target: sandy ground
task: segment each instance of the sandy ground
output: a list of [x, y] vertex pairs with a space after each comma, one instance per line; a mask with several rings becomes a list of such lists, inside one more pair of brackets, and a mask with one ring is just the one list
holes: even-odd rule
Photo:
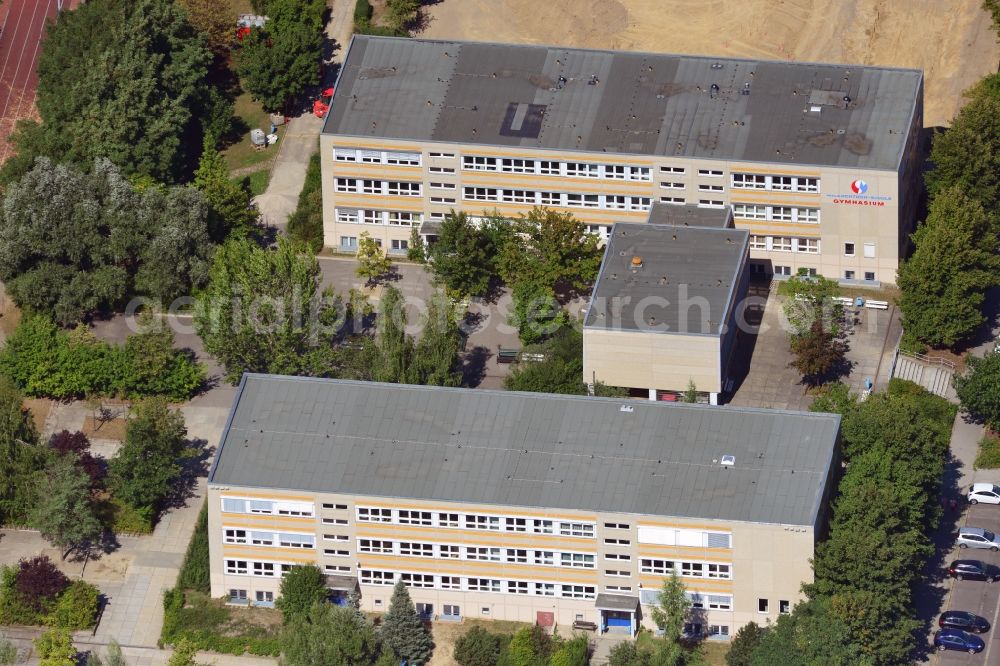
[[925, 71], [925, 126], [947, 125], [963, 101], [960, 93], [986, 74], [997, 70], [1000, 53], [988, 16], [980, 9], [980, 0], [702, 0], [470, 0], [443, 0], [426, 8], [428, 23], [420, 37], [566, 45], [570, 46], [807, 61], [820, 61], [919, 68]]

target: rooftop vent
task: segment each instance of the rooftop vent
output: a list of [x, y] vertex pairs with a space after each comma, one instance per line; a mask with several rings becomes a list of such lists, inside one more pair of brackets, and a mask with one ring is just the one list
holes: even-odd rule
[[634, 407], [630, 405], [621, 405], [620, 410], [620, 412], [625, 413], [633, 413], [634, 411]]
[[720, 464], [724, 466], [735, 466], [735, 455], [723, 455], [721, 459]]
[[637, 255], [632, 257], [631, 262], [631, 268], [636, 269], [641, 268], [643, 264], [642, 259], [640, 256]]

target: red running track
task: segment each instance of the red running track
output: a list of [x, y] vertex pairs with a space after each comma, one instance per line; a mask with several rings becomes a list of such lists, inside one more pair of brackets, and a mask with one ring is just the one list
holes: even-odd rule
[[64, 10], [78, 5], [79, 0], [3, 0], [0, 6], [0, 165], [6, 160], [13, 149], [7, 141], [18, 119], [37, 117], [34, 104], [38, 80], [35, 69], [47, 20], [56, 18], [60, 4]]

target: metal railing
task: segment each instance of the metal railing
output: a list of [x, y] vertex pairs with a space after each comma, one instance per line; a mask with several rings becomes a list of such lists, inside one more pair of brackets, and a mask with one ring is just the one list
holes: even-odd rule
[[899, 354], [929, 365], [936, 365], [947, 368], [953, 371], [956, 367], [954, 363], [946, 359], [930, 357], [926, 355], [902, 350], [899, 350]]

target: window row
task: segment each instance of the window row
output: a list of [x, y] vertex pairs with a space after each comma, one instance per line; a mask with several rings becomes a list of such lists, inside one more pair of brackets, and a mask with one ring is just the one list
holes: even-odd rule
[[467, 200], [572, 207], [641, 211], [650, 210], [651, 197], [570, 193], [466, 186], [463, 190], [463, 198]]
[[359, 573], [360, 584], [392, 586], [400, 580], [409, 587], [447, 590], [487, 592], [581, 599], [595, 599], [597, 587], [588, 585], [565, 584], [540, 581], [506, 580], [501, 579], [400, 572], [383, 570], [361, 569]]
[[354, 224], [368, 224], [398, 226], [418, 226], [422, 220], [422, 214], [416, 212], [349, 208], [337, 207], [335, 211], [337, 223]]
[[638, 542], [642, 544], [696, 547], [721, 548], [732, 548], [732, 534], [724, 532], [713, 532], [691, 529], [680, 529], [669, 527], [662, 527], [650, 525], [640, 525], [638, 529]]
[[420, 197], [422, 194], [422, 187], [420, 182], [400, 181], [390, 181], [371, 179], [335, 178], [335, 188], [337, 192]]
[[[733, 596], [725, 594], [706, 594], [695, 592], [685, 592], [685, 596], [690, 600], [694, 609], [728, 610], [732, 610], [733, 606]], [[643, 605], [657, 605], [659, 601], [660, 590], [656, 589], [640, 589], [640, 603]]]
[[462, 159], [463, 170], [542, 175], [612, 179], [636, 181], [650, 181], [652, 170], [648, 167], [577, 162], [567, 162], [511, 158], [502, 158], [466, 155]]
[[668, 576], [674, 572], [683, 577], [732, 579], [732, 568], [730, 564], [666, 560], [649, 558], [640, 558], [640, 572], [646, 574], [652, 574]]
[[400, 166], [421, 166], [421, 154], [417, 152], [399, 152], [364, 150], [345, 148], [334, 148], [334, 161], [382, 164]]
[[732, 188], [739, 189], [802, 192], [819, 192], [820, 182], [818, 178], [811, 177], [767, 175], [746, 173], [732, 173]]
[[809, 254], [820, 254], [820, 239], [771, 236], [750, 235], [749, 240], [749, 249], [754, 250], [806, 253]]
[[291, 502], [222, 497], [222, 511], [228, 513], [243, 513], [310, 517], [314, 516], [314, 503]]
[[734, 203], [733, 208], [735, 217], [753, 220], [790, 222], [816, 224], [820, 223], [820, 210], [816, 208], [805, 208], [786, 206], [773, 206], [761, 204], [754, 204]]
[[224, 542], [231, 544], [245, 544], [259, 546], [274, 546], [294, 548], [306, 548], [311, 549], [315, 547], [315, 534], [290, 533], [241, 529], [237, 528], [224, 528]]
[[463, 546], [447, 544], [369, 539], [359, 539], [358, 551], [363, 553], [384, 554], [435, 558], [458, 559], [552, 566], [559, 566], [579, 568], [595, 568], [595, 558], [593, 554], [530, 549], [470, 546]]
[[357, 507], [357, 518], [358, 522], [373, 522], [436, 527], [545, 534], [557, 534], [561, 536], [594, 537], [595, 523], [557, 521], [543, 519], [477, 514], [452, 513], [444, 512], [366, 507]]
[[262, 577], [280, 577], [290, 572], [294, 564], [278, 562], [237, 559], [226, 558], [224, 561], [224, 570], [226, 574], [233, 575], [248, 575]]

